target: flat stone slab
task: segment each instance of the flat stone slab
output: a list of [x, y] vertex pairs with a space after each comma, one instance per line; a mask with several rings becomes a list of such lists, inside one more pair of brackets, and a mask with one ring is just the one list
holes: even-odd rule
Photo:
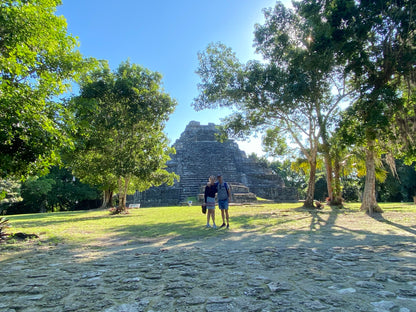
[[[172, 240], [164, 243], [132, 244], [125, 246], [109, 246], [98, 249], [90, 248], [74, 249], [67, 246], [34, 246], [24, 251], [7, 251], [7, 260], [1, 260], [0, 281], [0, 312], [65, 311], [103, 311], [107, 312], [168, 311], [348, 311], [415, 311], [416, 293], [416, 242], [411, 238], [403, 241], [393, 240], [386, 242], [370, 238], [364, 241], [348, 241], [322, 237], [318, 243], [299, 236], [273, 237], [269, 235], [242, 233], [234, 233], [230, 231], [227, 237], [176, 242]], [[405, 253], [406, 257], [396, 256]]]

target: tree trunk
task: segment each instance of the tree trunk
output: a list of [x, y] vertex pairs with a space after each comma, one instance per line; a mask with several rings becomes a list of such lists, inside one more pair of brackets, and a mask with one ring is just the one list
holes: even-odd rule
[[333, 198], [331, 202], [332, 205], [341, 206], [343, 206], [342, 194], [341, 189], [341, 184], [340, 177], [341, 169], [339, 156], [338, 153], [335, 157], [334, 162], [334, 183], [333, 194]]
[[315, 186], [316, 166], [316, 157], [309, 161], [310, 167], [309, 180], [308, 184], [307, 195], [304, 203], [304, 207], [308, 208], [315, 207], [314, 204], [314, 196]]
[[126, 204], [127, 204], [126, 201], [127, 194], [128, 190], [128, 188], [130, 181], [130, 177], [126, 177], [124, 181], [123, 198], [123, 203], [125, 211], [127, 207]]
[[124, 184], [123, 182], [123, 178], [120, 177], [119, 180], [119, 205], [117, 211], [118, 213], [125, 212], [127, 208], [126, 205], [126, 197], [127, 195], [130, 178], [128, 177], [124, 178]]
[[101, 208], [103, 209], [107, 209], [112, 207], [113, 193], [114, 192], [109, 189], [103, 192], [103, 202]]
[[333, 183], [334, 183], [333, 179], [333, 175], [332, 160], [330, 155], [328, 146], [324, 146], [324, 155], [326, 171], [326, 177], [327, 185], [328, 197], [329, 199], [328, 201], [331, 205], [334, 199], [333, 190]]
[[366, 150], [366, 171], [365, 186], [364, 190], [362, 203], [361, 210], [366, 212], [367, 214], [371, 215], [375, 212], [383, 212], [379, 206], [376, 200], [375, 187], [375, 160], [376, 154], [373, 149], [374, 142], [371, 142], [368, 146]]

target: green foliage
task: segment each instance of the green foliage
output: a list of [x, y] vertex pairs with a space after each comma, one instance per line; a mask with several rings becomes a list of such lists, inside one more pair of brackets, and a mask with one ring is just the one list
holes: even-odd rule
[[[366, 185], [363, 196], [363, 210], [370, 212], [378, 208], [375, 193], [375, 175], [384, 180], [387, 173], [383, 170], [375, 171], [374, 159], [387, 152], [399, 157], [405, 155], [409, 163], [414, 160], [415, 152], [412, 136], [412, 131], [414, 136], [414, 117], [406, 121], [406, 115], [414, 116], [415, 104], [410, 104], [410, 94], [414, 93], [416, 79], [414, 73], [416, 37], [416, 24], [414, 20], [414, 5], [412, 1], [375, 1], [334, 0], [329, 2], [325, 0], [304, 0], [294, 5], [311, 29], [313, 41], [321, 44], [311, 44], [311, 52], [320, 55], [324, 60], [328, 59], [341, 69], [342, 76], [348, 83], [347, 85], [352, 95], [352, 104], [348, 109], [341, 124], [342, 138], [346, 144], [364, 148], [366, 159]], [[320, 47], [324, 43], [326, 47], [327, 55], [322, 55]]]
[[360, 178], [348, 177], [343, 177], [342, 180], [342, 198], [347, 202], [358, 202], [361, 200], [361, 196], [363, 189], [364, 182], [363, 178], [359, 179]]
[[238, 100], [241, 95], [238, 91], [240, 85], [240, 81], [238, 81], [239, 75], [243, 73], [243, 67], [232, 50], [221, 43], [210, 44], [204, 53], [199, 53], [198, 57], [200, 65], [196, 73], [201, 77], [201, 81], [198, 85], [199, 90], [203, 90], [195, 101], [194, 105], [195, 109], [200, 110], [207, 108], [213, 108], [218, 107], [231, 106], [235, 104], [234, 100]]
[[282, 161], [272, 161], [270, 164], [270, 168], [277, 174], [282, 177], [285, 183], [285, 186], [289, 187], [293, 187], [297, 189], [300, 198], [305, 198], [306, 194], [305, 191], [307, 187], [307, 177], [304, 172], [300, 172], [294, 169], [292, 162], [288, 159]]
[[0, 180], [0, 214], [3, 214], [13, 203], [20, 202], [22, 199], [20, 195], [20, 192], [21, 184], [19, 181], [12, 179], [7, 179], [3, 180]]
[[[52, 167], [47, 175], [40, 177], [30, 177], [22, 183], [21, 192], [24, 201], [10, 205], [7, 210], [7, 214], [19, 214], [23, 213], [50, 212], [70, 210], [80, 209], [81, 205], [84, 206], [84, 209], [88, 208], [88, 202], [92, 200], [97, 200], [100, 196], [98, 190], [80, 182], [79, 180], [74, 178], [71, 173], [67, 169], [56, 167]], [[97, 202], [93, 208], [97, 208]]]
[[57, 96], [68, 90], [72, 80], [76, 79], [87, 63], [77, 49], [77, 42], [75, 38], [67, 34], [66, 22], [63, 16], [55, 16], [56, 8], [61, 2], [57, 0], [2, 0], [0, 7], [0, 142], [0, 176], [5, 177], [32, 174], [36, 171], [45, 170], [50, 164], [58, 161], [59, 157], [58, 149], [69, 142], [62, 126], [62, 122], [65, 115], [65, 109], [63, 105], [56, 102]]
[[186, 203], [192, 202], [192, 205], [197, 205], [198, 203], [198, 198], [195, 196], [191, 197], [187, 197], [186, 199]]
[[[333, 0], [329, 6], [327, 1], [322, 0], [304, 0], [298, 4], [301, 13], [307, 20], [311, 21], [314, 28], [327, 30], [323, 32], [318, 32], [313, 36], [319, 41], [326, 41], [328, 49], [335, 58], [336, 63], [343, 67], [344, 76], [349, 81], [349, 87], [354, 93], [354, 103], [349, 109], [347, 118], [342, 125], [347, 128], [345, 137], [349, 144], [353, 143], [365, 145], [370, 141], [379, 140], [378, 144], [390, 152], [394, 147], [396, 155], [404, 149], [409, 157], [414, 151], [410, 140], [412, 129], [408, 124], [414, 123], [414, 114], [415, 102], [411, 100], [415, 87], [414, 65], [416, 61], [414, 50], [416, 43], [416, 25], [413, 14], [414, 8], [412, 1], [387, 1], [373, 2], [369, 1]], [[407, 121], [405, 116], [410, 117]]]
[[29, 177], [22, 186], [22, 191], [21, 189], [22, 196], [26, 205], [32, 207], [32, 212], [46, 212], [49, 205], [49, 198], [48, 194], [50, 194], [55, 181], [47, 176], [38, 178], [40, 177], [34, 176], [36, 177]]
[[116, 71], [111, 72], [107, 64], [103, 62], [100, 68], [83, 77], [79, 96], [73, 98], [69, 106], [72, 111], [77, 130], [74, 133], [75, 149], [68, 152], [66, 158], [76, 176], [80, 177], [85, 182], [95, 185], [99, 185], [102, 190], [108, 190], [112, 191], [118, 189], [120, 205], [124, 206], [123, 200], [126, 194], [138, 190], [143, 191], [150, 187], [164, 183], [172, 184], [177, 175], [164, 170], [170, 153], [174, 153], [174, 149], [169, 147], [167, 139], [163, 131], [166, 122], [177, 103], [167, 94], [162, 91], [160, 74], [128, 62], [122, 63]]
[[[243, 138], [257, 131], [265, 132], [263, 143], [267, 152], [273, 156], [287, 154], [288, 139], [296, 144], [301, 153], [307, 158], [311, 183], [308, 186], [308, 195], [304, 205], [312, 205], [315, 170], [319, 142], [321, 138], [327, 145], [327, 138], [333, 126], [339, 103], [348, 96], [340, 70], [336, 65], [334, 57], [325, 43], [311, 37], [311, 22], [304, 19], [296, 9], [286, 9], [282, 3], [277, 3], [274, 9], [265, 10], [265, 24], [255, 26], [255, 48], [263, 57], [265, 62], [250, 61], [244, 65], [240, 63], [231, 49], [219, 43], [209, 45], [206, 50], [198, 55], [200, 64], [197, 72], [201, 78], [199, 86], [200, 93], [193, 103], [195, 109], [215, 108], [223, 106], [232, 108], [234, 113], [223, 120], [223, 127], [228, 135]], [[320, 27], [315, 31], [324, 31]]]
[[272, 128], [266, 129], [266, 134], [263, 139], [263, 146], [265, 147], [265, 151], [271, 156], [280, 156], [285, 155], [288, 151], [287, 139], [286, 138], [282, 136], [282, 129], [278, 127], [274, 127], [276, 128]]
[[[408, 84], [407, 86], [403, 85], [400, 89], [403, 93], [403, 105], [395, 113], [391, 118], [393, 127], [391, 136], [394, 136], [388, 140], [394, 144], [394, 149], [399, 156], [403, 157], [404, 161], [408, 165], [416, 161], [416, 146], [414, 138], [416, 137], [416, 84]], [[401, 138], [397, 141], [397, 136]]]
[[[83, 204], [86, 210], [89, 201], [97, 201], [100, 197], [100, 192], [95, 188], [87, 184], [82, 183], [80, 180], [75, 178], [67, 168], [52, 167], [50, 172], [46, 177], [54, 180], [55, 182], [49, 195], [49, 200], [50, 206], [49, 211], [59, 211], [81, 209]], [[90, 208], [97, 208], [97, 202], [96, 205]]]
[[401, 160], [396, 160], [396, 164], [397, 178], [391, 172], [383, 182], [377, 185], [377, 192], [379, 200], [383, 202], [411, 202], [416, 194], [416, 171], [414, 167], [406, 165]]

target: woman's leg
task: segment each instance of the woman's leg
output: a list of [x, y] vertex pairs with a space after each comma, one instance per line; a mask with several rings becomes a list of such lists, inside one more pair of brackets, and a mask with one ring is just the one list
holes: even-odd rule
[[207, 209], [207, 226], [209, 226], [210, 213], [210, 209]]

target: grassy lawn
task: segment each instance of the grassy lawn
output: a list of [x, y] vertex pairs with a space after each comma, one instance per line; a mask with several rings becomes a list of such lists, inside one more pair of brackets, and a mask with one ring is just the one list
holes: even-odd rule
[[[198, 239], [202, 237], [214, 237], [228, 234], [226, 230], [215, 230], [203, 228], [206, 223], [206, 215], [202, 215], [200, 206], [166, 207], [131, 209], [127, 215], [110, 215], [107, 210], [100, 210], [34, 214], [7, 216], [12, 227], [8, 229], [7, 233], [16, 233], [20, 232], [39, 235], [40, 239], [35, 243], [42, 244], [96, 245], [109, 240], [117, 240], [132, 241], [170, 237], [176, 237], [188, 239]], [[369, 226], [373, 229], [382, 231], [386, 224], [394, 224], [398, 223], [411, 229], [415, 226], [416, 206], [412, 203], [396, 203], [380, 204], [387, 219], [377, 220], [369, 217], [359, 210], [360, 204], [346, 204], [345, 210], [326, 206], [321, 210], [305, 210], [300, 203], [273, 204], [260, 202], [254, 205], [230, 206], [230, 231], [236, 232], [243, 231], [254, 231], [260, 233], [286, 234], [309, 232], [318, 232], [334, 228], [342, 221], [353, 228], [361, 224], [364, 228]], [[0, 249], [21, 244], [16, 240], [9, 240], [6, 244], [0, 245]], [[219, 210], [216, 208], [216, 222], [219, 226], [222, 222]]]

